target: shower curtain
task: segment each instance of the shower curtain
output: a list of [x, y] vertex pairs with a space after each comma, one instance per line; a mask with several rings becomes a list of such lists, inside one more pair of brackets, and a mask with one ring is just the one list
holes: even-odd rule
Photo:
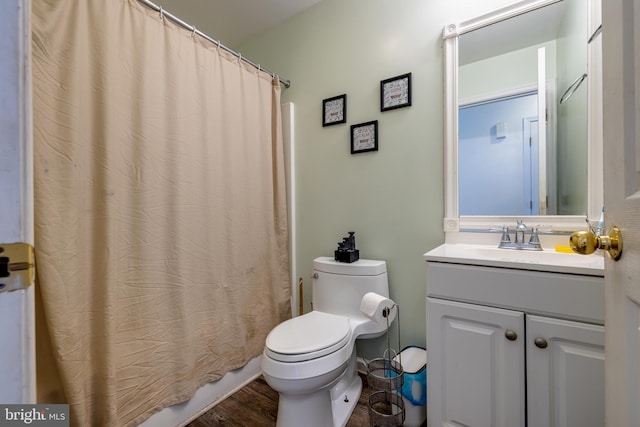
[[279, 82], [133, 0], [39, 0], [33, 2], [33, 74], [36, 254], [38, 299], [38, 392], [40, 403], [69, 403], [73, 426], [120, 426], [137, 424], [164, 407], [189, 399], [198, 387], [242, 366], [262, 352], [266, 334], [278, 323], [290, 317], [290, 290], [288, 276], [288, 230]]

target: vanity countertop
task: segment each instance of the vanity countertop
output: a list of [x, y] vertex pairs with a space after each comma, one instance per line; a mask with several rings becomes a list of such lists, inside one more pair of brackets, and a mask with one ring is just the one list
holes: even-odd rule
[[446, 243], [424, 254], [425, 261], [509, 268], [528, 270], [596, 276], [604, 277], [604, 259], [603, 252], [587, 255], [581, 255], [570, 253], [557, 252], [553, 249], [545, 248], [541, 251], [516, 250], [508, 249], [500, 249], [495, 246], [474, 244]]

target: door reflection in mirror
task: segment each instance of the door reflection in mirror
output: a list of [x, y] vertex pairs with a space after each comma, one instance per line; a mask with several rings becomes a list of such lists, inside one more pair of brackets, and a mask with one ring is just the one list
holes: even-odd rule
[[539, 215], [539, 175], [537, 97], [537, 92], [524, 94], [461, 107], [459, 111], [459, 154], [460, 176], [459, 180], [460, 208], [460, 215]]

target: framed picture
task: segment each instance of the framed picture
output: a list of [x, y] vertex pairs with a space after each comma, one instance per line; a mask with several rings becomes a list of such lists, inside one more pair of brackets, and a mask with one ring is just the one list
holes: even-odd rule
[[378, 120], [357, 124], [351, 126], [351, 154], [373, 151], [378, 151]]
[[337, 124], [346, 123], [346, 103], [347, 97], [345, 93], [344, 94], [323, 100], [323, 121], [322, 123], [323, 127]]
[[401, 75], [380, 81], [380, 93], [381, 111], [385, 111], [400, 108], [411, 106], [411, 73]]

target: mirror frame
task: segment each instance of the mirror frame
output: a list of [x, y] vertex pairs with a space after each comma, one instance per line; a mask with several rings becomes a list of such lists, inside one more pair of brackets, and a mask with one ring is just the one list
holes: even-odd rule
[[[563, 234], [586, 228], [585, 217], [595, 222], [599, 218], [603, 200], [603, 172], [602, 107], [601, 36], [593, 43], [588, 44], [588, 114], [587, 146], [588, 154], [587, 213], [582, 215], [514, 216], [459, 216], [458, 168], [458, 74], [459, 35], [565, 0], [523, 0], [470, 19], [447, 25], [443, 28], [445, 109], [444, 114], [444, 143], [445, 199], [443, 229], [448, 234], [462, 231], [493, 232], [501, 230], [504, 225], [513, 226], [521, 217], [530, 225], [537, 225], [542, 233]], [[600, 19], [600, 0], [589, 0], [588, 6], [589, 32], [593, 34], [596, 26]]]

